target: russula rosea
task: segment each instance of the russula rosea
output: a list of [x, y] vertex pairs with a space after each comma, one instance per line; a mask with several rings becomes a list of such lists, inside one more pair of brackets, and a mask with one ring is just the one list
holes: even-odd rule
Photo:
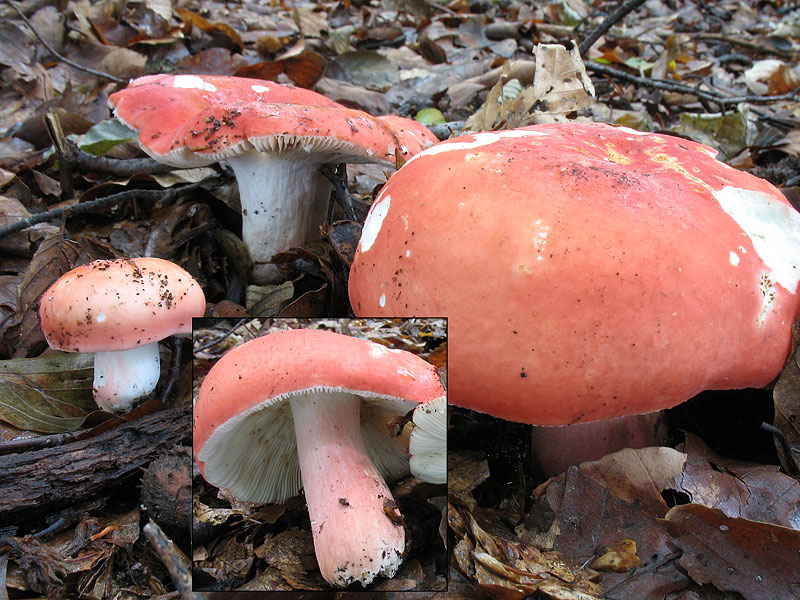
[[429, 401], [418, 405], [414, 410], [412, 418], [413, 427], [409, 437], [410, 470], [414, 476], [425, 482], [439, 484], [447, 483], [447, 454], [446, 450], [447, 430], [447, 400], [444, 395]]
[[160, 368], [158, 341], [172, 335], [191, 334], [191, 318], [204, 316], [205, 299], [202, 289], [189, 273], [171, 261], [150, 257], [128, 259], [102, 260], [79, 266], [61, 276], [41, 297], [39, 311], [42, 331], [51, 348], [69, 352], [94, 352], [94, 399], [101, 409], [116, 412], [126, 412], [136, 400], [152, 392], [159, 380]]
[[225, 76], [173, 75], [152, 75], [133, 80], [128, 87], [111, 95], [109, 101], [118, 119], [139, 132], [139, 144], [145, 152], [158, 161], [180, 168], [203, 166], [226, 160], [235, 173], [239, 188], [243, 219], [243, 239], [254, 265], [252, 275], [257, 283], [270, 282], [278, 272], [271, 261], [274, 255], [319, 237], [319, 226], [325, 221], [331, 185], [318, 169], [324, 163], [360, 163], [375, 162], [394, 167], [396, 153], [405, 158], [436, 142], [436, 138], [420, 123], [396, 116], [374, 117], [362, 111], [350, 109], [309, 90], [285, 86], [269, 81]]
[[382, 189], [368, 214], [350, 275], [349, 293], [356, 315], [445, 315], [450, 318], [449, 395], [451, 403], [515, 421], [544, 425], [560, 425], [656, 411], [676, 405], [706, 389], [731, 389], [766, 386], [778, 375], [791, 347], [791, 327], [800, 307], [797, 291], [800, 268], [800, 216], [772, 184], [714, 160], [715, 150], [684, 139], [598, 124], [568, 123], [467, 135], [437, 144], [409, 160]]
[[406, 537], [384, 476], [396, 478], [409, 473], [406, 439], [391, 436], [388, 423], [394, 416], [405, 414], [419, 403], [445, 395], [435, 368], [409, 352], [389, 349], [362, 339], [325, 331], [297, 329], [265, 335], [234, 348], [214, 365], [202, 383], [194, 411], [194, 452], [204, 479], [240, 500], [254, 503], [283, 502], [303, 487], [309, 511], [315, 550], [322, 575], [333, 586], [344, 587], [357, 581], [366, 586], [377, 576], [393, 577], [402, 561]]

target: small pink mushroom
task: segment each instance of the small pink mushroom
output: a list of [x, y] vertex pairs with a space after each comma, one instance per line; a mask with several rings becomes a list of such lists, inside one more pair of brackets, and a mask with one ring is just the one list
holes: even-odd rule
[[320, 330], [290, 330], [259, 337], [233, 349], [215, 364], [203, 382], [194, 411], [194, 451], [202, 474], [210, 484], [225, 489], [236, 499], [255, 503], [282, 502], [298, 492], [302, 483], [310, 516], [315, 550], [322, 575], [332, 586], [345, 587], [355, 581], [367, 586], [376, 576], [393, 577], [401, 563], [405, 547], [405, 534], [390, 491], [382, 475], [395, 478], [409, 473], [404, 439], [391, 437], [387, 423], [392, 417], [405, 414], [419, 403], [445, 394], [434, 367], [409, 352], [392, 350], [365, 340]]
[[172, 335], [187, 335], [191, 333], [191, 317], [202, 317], [205, 309], [205, 299], [202, 289], [189, 273], [172, 262], [157, 258], [146, 257], [132, 259], [100, 260], [77, 267], [60, 277], [41, 297], [39, 311], [42, 330], [50, 346], [65, 352], [94, 352], [94, 399], [100, 408], [114, 412], [126, 412], [136, 400], [151, 393], [158, 383], [160, 372], [158, 341]]

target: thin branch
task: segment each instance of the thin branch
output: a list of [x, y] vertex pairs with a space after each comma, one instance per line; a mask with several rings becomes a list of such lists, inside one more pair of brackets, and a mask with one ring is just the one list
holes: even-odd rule
[[192, 190], [204, 182], [198, 182], [178, 188], [172, 188], [164, 190], [144, 190], [140, 189], [124, 191], [91, 201], [79, 203], [71, 206], [61, 207], [33, 215], [29, 217], [0, 228], [0, 239], [11, 234], [29, 227], [58, 217], [65, 213], [72, 215], [80, 214], [90, 210], [106, 208], [125, 201], [141, 199], [142, 200], [155, 200], [168, 201], [180, 193]]
[[45, 47], [48, 51], [61, 61], [74, 68], [91, 74], [100, 77], [107, 79], [116, 83], [125, 83], [125, 80], [104, 72], [98, 71], [74, 62], [57, 52], [43, 37], [37, 30], [13, 0], [5, 0], [17, 13], [38, 39]]
[[800, 89], [786, 94], [771, 96], [754, 95], [734, 96], [724, 96], [718, 93], [702, 90], [695, 86], [691, 86], [683, 83], [669, 80], [640, 77], [606, 65], [594, 62], [586, 62], [587, 70], [606, 75], [631, 83], [651, 88], [692, 95], [709, 102], [715, 103], [724, 107], [741, 103], [766, 104], [787, 100], [796, 100], [800, 95]]
[[582, 57], [599, 38], [611, 29], [615, 24], [621, 20], [628, 14], [643, 4], [647, 0], [628, 0], [620, 5], [612, 14], [607, 17], [596, 27], [589, 33], [579, 46], [579, 51]]

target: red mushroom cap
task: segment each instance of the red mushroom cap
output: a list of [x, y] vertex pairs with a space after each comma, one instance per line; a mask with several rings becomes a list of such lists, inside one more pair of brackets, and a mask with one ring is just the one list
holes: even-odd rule
[[69, 352], [92, 352], [125, 350], [159, 341], [171, 335], [191, 333], [191, 318], [204, 315], [205, 299], [202, 289], [190, 274], [176, 264], [159, 258], [146, 257], [132, 259], [100, 260], [77, 267], [60, 277], [41, 297], [39, 312], [42, 329], [50, 347]]
[[393, 166], [395, 148], [400, 147], [404, 154], [414, 154], [436, 142], [436, 138], [422, 124], [400, 117], [373, 117], [365, 112], [345, 107], [313, 91], [286, 86], [270, 81], [225, 76], [171, 75], [154, 75], [135, 79], [127, 88], [110, 95], [109, 101], [120, 121], [139, 131], [139, 142], [143, 149], [155, 159], [177, 167], [194, 167], [210, 164], [254, 149], [290, 157], [294, 155], [321, 164], [327, 162], [381, 162]]
[[791, 326], [800, 309], [797, 289], [800, 276], [800, 217], [776, 188], [765, 181], [716, 161], [713, 149], [684, 139], [598, 124], [556, 124], [468, 135], [443, 142], [417, 155], [391, 177], [369, 211], [350, 276], [350, 299], [356, 315], [448, 315], [450, 339], [449, 374], [450, 402], [511, 420], [548, 426], [656, 411], [679, 403], [703, 390], [765, 386], [778, 375], [791, 347]]

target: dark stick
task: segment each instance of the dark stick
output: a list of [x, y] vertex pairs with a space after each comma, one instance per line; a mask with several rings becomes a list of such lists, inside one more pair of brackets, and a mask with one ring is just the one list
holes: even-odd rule
[[17, 523], [35, 513], [41, 514], [56, 508], [62, 508], [105, 493], [110, 488], [124, 483], [131, 477], [138, 477], [143, 469], [158, 453], [178, 445], [191, 433], [191, 406], [187, 403], [146, 415], [134, 421], [120, 423], [96, 436], [57, 447], [0, 456], [0, 524]]
[[178, 194], [196, 188], [201, 182], [184, 186], [178, 189], [172, 188], [164, 190], [128, 190], [100, 198], [92, 201], [84, 202], [71, 206], [58, 208], [34, 215], [0, 228], [0, 239], [6, 236], [36, 224], [51, 220], [67, 212], [71, 215], [79, 214], [95, 209], [105, 208], [124, 201], [133, 200], [157, 200], [168, 201]]
[[792, 100], [800, 96], [800, 91], [796, 90], [786, 94], [771, 96], [750, 95], [740, 96], [723, 96], [717, 93], [702, 90], [696, 87], [673, 81], [662, 79], [655, 79], [636, 76], [615, 68], [595, 62], [586, 62], [587, 70], [606, 75], [631, 83], [657, 89], [693, 95], [703, 100], [723, 106], [735, 105], [744, 102], [755, 104], [769, 104], [777, 101]]
[[618, 22], [631, 12], [643, 4], [646, 0], [628, 0], [620, 5], [617, 9], [589, 33], [579, 46], [579, 53], [583, 56], [599, 38], [607, 32]]

